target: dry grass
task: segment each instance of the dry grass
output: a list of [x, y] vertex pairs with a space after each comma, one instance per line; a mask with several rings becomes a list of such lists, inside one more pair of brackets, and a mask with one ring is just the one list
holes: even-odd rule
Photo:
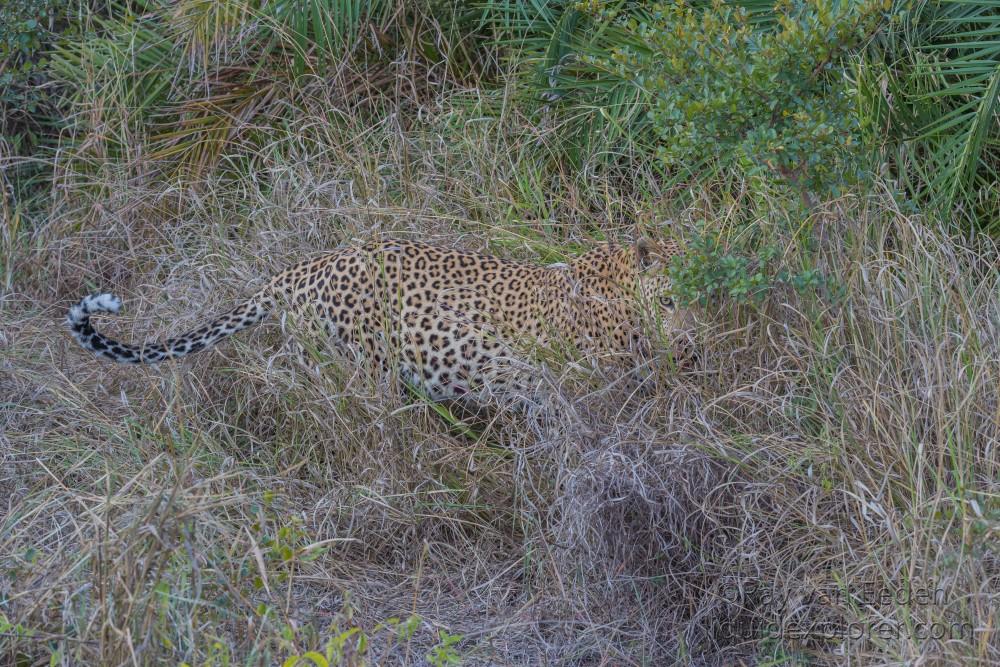
[[[7, 661], [77, 664], [277, 664], [358, 626], [372, 638], [368, 658], [379, 664], [461, 661], [468, 664], [762, 664], [833, 663], [996, 664], [1000, 518], [1000, 289], [995, 249], [948, 238], [878, 197], [831, 202], [815, 215], [828, 240], [817, 261], [843, 285], [841, 298], [776, 294], [757, 310], [724, 303], [697, 315], [697, 366], [673, 370], [666, 353], [645, 394], [553, 364], [540, 376], [548, 395], [537, 415], [500, 415], [463, 432], [428, 405], [343, 367], [314, 378], [293, 363], [274, 323], [201, 356], [157, 367], [115, 367], [83, 354], [61, 328], [70, 301], [99, 288], [123, 295], [128, 314], [103, 328], [130, 339], [179, 333], [250, 291], [263, 277], [300, 257], [373, 235], [407, 235], [541, 261], [628, 230], [619, 213], [665, 198], [648, 175], [570, 177], [539, 165], [522, 119], [477, 117], [475, 104], [440, 102], [404, 129], [392, 116], [374, 127], [305, 118], [295, 141], [278, 141], [183, 189], [143, 176], [140, 164], [106, 164], [92, 170], [103, 189], [98, 202], [79, 176], [67, 178], [49, 219], [14, 256], [14, 286], [0, 300], [0, 491], [6, 500], [0, 523], [0, 655]], [[378, 627], [389, 619], [413, 616], [412, 632]], [[680, 237], [700, 211], [673, 211]], [[731, 210], [710, 210], [716, 225], [730, 225]], [[463, 636], [446, 648], [440, 630]]]

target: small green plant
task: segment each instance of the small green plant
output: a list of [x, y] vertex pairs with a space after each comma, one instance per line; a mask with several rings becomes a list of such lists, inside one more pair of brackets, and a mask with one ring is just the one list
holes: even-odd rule
[[8, 636], [20, 638], [31, 638], [34, 634], [34, 632], [20, 623], [11, 623], [4, 614], [0, 613], [0, 638]]
[[452, 634], [442, 629], [439, 632], [439, 642], [426, 657], [429, 663], [435, 667], [453, 667], [461, 664], [461, 654], [456, 650], [455, 645], [462, 641], [463, 637], [461, 634]]
[[[377, 625], [370, 635], [354, 624], [353, 613], [348, 596], [344, 604], [344, 608], [330, 628], [330, 635], [321, 650], [311, 650], [290, 656], [282, 662], [282, 667], [362, 667], [369, 664], [368, 653], [374, 641], [385, 647], [408, 645], [423, 621], [419, 615], [413, 614], [402, 620], [398, 617], [392, 617]], [[454, 646], [463, 639], [462, 635], [439, 630], [437, 643], [426, 656], [428, 662], [436, 667], [453, 667], [461, 664], [462, 657]]]
[[770, 291], [779, 286], [788, 286], [800, 293], [813, 292], [828, 282], [820, 271], [813, 268], [791, 269], [780, 265], [781, 250], [774, 244], [761, 244], [756, 250], [744, 250], [740, 248], [727, 248], [717, 232], [707, 229], [705, 223], [695, 226], [683, 256], [674, 258], [670, 270], [674, 294], [680, 303], [705, 305], [715, 298], [726, 297], [737, 303], [759, 303]]
[[[259, 535], [259, 543], [268, 562], [275, 565], [278, 570], [276, 578], [279, 582], [286, 582], [293, 574], [297, 564], [311, 562], [321, 557], [328, 550], [328, 546], [314, 546], [309, 534], [303, 527], [303, 520], [297, 516], [285, 516], [276, 511], [274, 507], [276, 496], [272, 491], [266, 491], [262, 496], [262, 502], [257, 508], [257, 520], [252, 524], [253, 531]], [[263, 581], [259, 575], [255, 580], [255, 587], [260, 588], [264, 587]]]
[[717, 294], [725, 294], [738, 301], [744, 302], [759, 299], [767, 292], [769, 281], [764, 272], [767, 260], [772, 254], [770, 249], [755, 258], [729, 252], [723, 249], [716, 236], [699, 229], [699, 234], [692, 239], [684, 258], [675, 258], [671, 267], [671, 275], [674, 292], [682, 303], [697, 303], [704, 305]]

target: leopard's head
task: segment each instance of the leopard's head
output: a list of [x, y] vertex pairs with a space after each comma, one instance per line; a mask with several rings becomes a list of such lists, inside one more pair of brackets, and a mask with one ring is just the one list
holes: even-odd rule
[[665, 321], [673, 321], [680, 313], [675, 301], [668, 269], [672, 258], [681, 254], [680, 246], [675, 241], [661, 241], [648, 238], [641, 238], [632, 245], [635, 258], [634, 264], [637, 274], [640, 300], [644, 307], [660, 317]]

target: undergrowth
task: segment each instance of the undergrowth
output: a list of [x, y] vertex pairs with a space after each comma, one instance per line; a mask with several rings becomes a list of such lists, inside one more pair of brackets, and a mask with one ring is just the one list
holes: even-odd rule
[[[740, 187], [661, 191], [652, 165], [584, 174], [561, 171], [538, 153], [547, 133], [499, 97], [460, 91], [427, 104], [407, 123], [391, 111], [374, 125], [316, 89], [296, 132], [222, 156], [221, 166], [189, 182], [153, 177], [144, 163], [101, 160], [67, 172], [45, 223], [6, 251], [12, 286], [0, 298], [0, 494], [0, 656], [15, 664], [611, 664], [998, 663], [997, 636], [1000, 426], [1000, 289], [992, 244], [949, 236], [899, 208], [890, 194], [850, 192], [805, 212], [779, 197], [756, 191], [752, 207], [727, 195]], [[380, 236], [412, 237], [539, 262], [560, 261], [604, 239], [627, 240], [641, 232], [687, 240], [705, 271], [689, 273], [693, 319], [685, 334], [698, 352], [691, 364], [674, 364], [668, 339], [656, 342], [656, 363], [642, 391], [570, 364], [545, 364], [537, 375], [543, 403], [528, 415], [501, 409], [467, 429], [436, 406], [345, 366], [312, 375], [294, 361], [277, 321], [202, 355], [156, 367], [118, 367], [79, 351], [61, 325], [67, 306], [83, 294], [104, 289], [124, 296], [127, 313], [101, 325], [126, 340], [177, 334], [226, 307], [282, 266], [339, 245]], [[815, 285], [775, 279], [757, 294], [750, 262], [779, 260], [790, 276], [816, 276]], [[726, 256], [749, 257], [722, 289], [706, 290]], [[759, 230], [764, 256], [739, 255], [747, 230]], [[794, 231], [803, 224], [816, 231], [809, 245]]]
[[[319, 110], [297, 135], [227, 159], [233, 164], [186, 186], [137, 177], [128, 164], [102, 164], [98, 198], [82, 182], [57, 194], [47, 223], [12, 257], [13, 285], [0, 302], [2, 491], [6, 503], [0, 525], [0, 653], [17, 664], [365, 664], [731, 664], [740, 659], [765, 664], [901, 662], [991, 664], [1000, 660], [997, 637], [1000, 300], [994, 247], [951, 238], [898, 209], [891, 196], [851, 194], [821, 203], [808, 214], [818, 241], [806, 249], [770, 221], [790, 210], [781, 199], [758, 198], [753, 219], [709, 189], [681, 201], [657, 190], [655, 174], [637, 171], [627, 191], [613, 172], [584, 179], [548, 170], [533, 158], [537, 132], [512, 110], [488, 117], [462, 94], [422, 112], [420, 124], [328, 122]], [[625, 240], [640, 230], [683, 240], [709, 236], [723, 254], [746, 223], [767, 229], [784, 266], [825, 276], [822, 288], [802, 290], [780, 282], [749, 302], [720, 289], [698, 306], [688, 336], [699, 353], [692, 364], [672, 365], [667, 341], [643, 392], [568, 365], [547, 365], [537, 374], [546, 400], [530, 415], [502, 411], [464, 431], [428, 403], [342, 366], [311, 375], [293, 361], [277, 323], [179, 363], [123, 369], [82, 354], [61, 328], [65, 309], [78, 296], [101, 288], [124, 295], [128, 314], [103, 326], [127, 339], [176, 334], [238, 299], [276, 269], [311, 253], [376, 236], [409, 236], [541, 262], [574, 255], [602, 238]], [[638, 219], [621, 213], [641, 200], [649, 204]]]

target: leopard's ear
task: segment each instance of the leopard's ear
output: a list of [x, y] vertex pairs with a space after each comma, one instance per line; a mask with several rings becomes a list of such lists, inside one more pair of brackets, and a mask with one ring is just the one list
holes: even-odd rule
[[641, 270], [645, 270], [652, 266], [655, 261], [655, 256], [658, 249], [656, 242], [646, 237], [640, 237], [634, 244], [634, 248], [636, 256], [636, 265]]

